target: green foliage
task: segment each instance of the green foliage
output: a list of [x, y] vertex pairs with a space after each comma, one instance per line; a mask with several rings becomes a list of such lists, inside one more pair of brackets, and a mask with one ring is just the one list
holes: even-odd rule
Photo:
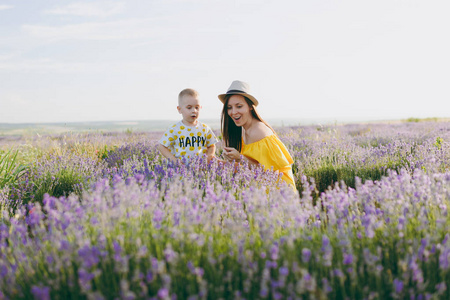
[[442, 145], [444, 141], [443, 140], [441, 137], [437, 137], [435, 142], [434, 145], [437, 149], [441, 150], [442, 149]]
[[420, 122], [420, 119], [419, 118], [415, 118], [411, 117], [407, 119], [404, 121], [409, 122], [416, 122], [414, 123]]
[[[401, 161], [396, 162], [389, 162], [385, 165], [363, 166], [359, 168], [356, 168], [344, 165], [337, 166], [330, 163], [328, 164], [324, 164], [318, 167], [304, 170], [304, 174], [308, 178], [313, 178], [316, 188], [315, 197], [319, 197], [321, 193], [326, 191], [327, 189], [332, 188], [337, 184], [343, 182], [347, 187], [356, 188], [356, 176], [360, 179], [362, 183], [368, 180], [373, 180], [371, 181], [379, 180], [384, 176], [386, 176], [388, 169], [398, 171], [403, 167], [405, 167], [405, 163]], [[299, 179], [297, 182], [297, 189], [303, 192], [303, 188]]]
[[427, 118], [419, 118], [411, 117], [404, 120], [402, 121], [407, 122], [413, 123], [424, 122], [438, 122], [439, 120], [440, 119], [435, 117]]
[[126, 134], [131, 136], [133, 133], [133, 128], [127, 128], [125, 131]]
[[10, 184], [15, 184], [19, 178], [24, 172], [26, 170], [26, 166], [19, 164], [17, 160], [18, 151], [9, 150], [8, 152], [4, 153], [0, 153], [0, 189]]
[[28, 187], [28, 195], [22, 199], [25, 204], [31, 201], [42, 203], [43, 197], [46, 193], [53, 197], [67, 196], [72, 193], [80, 195], [82, 190], [89, 187], [90, 182], [95, 181], [102, 172], [102, 163], [94, 159], [81, 156], [52, 156], [50, 155], [32, 163], [28, 175], [29, 186]]
[[34, 193], [34, 201], [42, 204], [43, 196], [47, 193], [51, 196], [57, 197], [66, 196], [74, 192], [80, 196], [84, 185], [84, 176], [74, 170], [70, 169], [61, 169], [58, 173], [54, 174], [48, 173], [44, 176], [34, 183], [35, 188]]
[[108, 146], [106, 145], [103, 147], [99, 149], [101, 150], [97, 150], [96, 153], [99, 159], [103, 160], [107, 158], [108, 156], [108, 154], [110, 150], [108, 150]]

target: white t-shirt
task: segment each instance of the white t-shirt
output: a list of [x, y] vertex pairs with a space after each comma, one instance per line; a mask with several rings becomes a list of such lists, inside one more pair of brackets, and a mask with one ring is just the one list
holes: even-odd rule
[[189, 158], [195, 155], [201, 155], [205, 154], [208, 147], [216, 144], [218, 140], [209, 126], [198, 121], [197, 126], [187, 126], [181, 121], [166, 129], [167, 130], [159, 141], [159, 143], [168, 148], [174, 156], [178, 158], [185, 157]]

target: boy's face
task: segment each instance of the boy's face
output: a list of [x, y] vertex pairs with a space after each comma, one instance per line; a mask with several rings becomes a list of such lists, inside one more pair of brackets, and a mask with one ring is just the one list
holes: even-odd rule
[[198, 98], [193, 96], [188, 95], [184, 95], [180, 100], [179, 106], [177, 106], [177, 108], [180, 114], [182, 114], [183, 120], [187, 125], [197, 125], [197, 121], [199, 116], [199, 112], [201, 108], [200, 102]]

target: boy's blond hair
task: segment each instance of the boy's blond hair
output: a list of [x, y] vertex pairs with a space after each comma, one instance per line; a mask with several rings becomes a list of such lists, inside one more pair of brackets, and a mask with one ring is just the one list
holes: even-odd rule
[[196, 90], [188, 88], [186, 88], [179, 93], [178, 98], [178, 104], [180, 105], [181, 100], [183, 96], [187, 96], [198, 97], [198, 92]]

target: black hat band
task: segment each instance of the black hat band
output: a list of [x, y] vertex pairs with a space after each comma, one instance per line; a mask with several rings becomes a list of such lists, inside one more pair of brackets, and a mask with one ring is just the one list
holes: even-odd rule
[[227, 94], [234, 93], [241, 93], [248, 94], [246, 92], [238, 90], [231, 90], [227, 91]]

